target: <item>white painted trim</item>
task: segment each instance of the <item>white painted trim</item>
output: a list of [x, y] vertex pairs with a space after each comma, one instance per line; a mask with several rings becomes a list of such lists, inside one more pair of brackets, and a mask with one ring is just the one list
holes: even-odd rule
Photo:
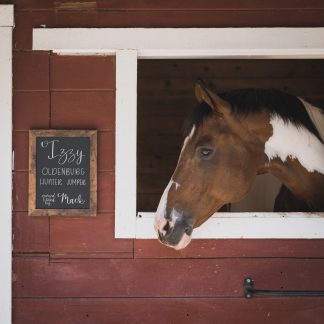
[[[136, 90], [137, 58], [148, 59], [165, 58], [247, 58], [252, 59], [265, 58], [270, 59], [285, 58], [289, 59], [302, 58], [324, 58], [324, 28], [318, 28], [151, 28], [104, 28], [100, 29], [92, 28], [33, 29], [33, 50], [50, 50], [63, 55], [117, 55], [116, 72], [116, 192], [115, 204], [116, 214], [115, 237], [155, 238], [152, 213], [140, 213], [142, 217], [136, 217]], [[219, 215], [210, 219], [202, 226], [194, 231], [194, 237], [205, 238], [238, 238], [242, 237], [249, 238], [278, 238], [316, 238], [323, 237], [324, 219], [314, 214], [289, 214], [284, 217], [270, 213], [265, 217], [259, 213], [237, 214], [231, 213], [224, 217]]]
[[0, 323], [7, 324], [11, 324], [12, 286], [12, 193], [12, 40], [13, 18], [13, 5], [0, 5], [0, 99], [0, 150], [1, 162], [0, 173], [1, 185], [0, 208], [0, 288], [0, 303], [1, 307], [0, 316]]
[[[193, 238], [200, 239], [259, 239], [263, 238], [274, 239], [324, 239], [324, 213], [319, 213], [309, 214], [306, 218], [304, 213], [217, 213], [211, 217], [208, 221], [193, 231]], [[136, 224], [136, 238], [147, 239], [156, 239], [157, 236], [154, 230], [153, 221], [154, 223], [154, 213], [138, 213]]]
[[116, 154], [115, 169], [115, 238], [131, 238], [135, 236], [136, 206], [136, 172], [137, 124], [137, 52], [133, 50], [126, 50], [122, 51], [117, 51], [116, 56], [116, 146], [115, 150]]
[[[324, 51], [317, 51], [313, 49], [308, 50], [306, 49], [292, 49], [291, 52], [278, 50], [243, 50], [231, 51], [218, 49], [220, 50], [160, 50], [156, 51], [152, 50], [142, 51], [138, 51], [138, 58], [141, 59], [211, 59], [265, 59], [324, 59]], [[53, 53], [60, 55], [73, 56], [85, 56], [89, 55], [94, 56], [104, 56], [115, 55], [116, 51], [109, 49], [98, 50], [94, 49], [75, 49], [67, 50], [53, 49]]]
[[0, 27], [13, 27], [14, 25], [14, 6], [12, 5], [0, 5]]
[[132, 49], [138, 51], [138, 58], [202, 58], [219, 57], [240, 58], [252, 55], [255, 58], [324, 58], [324, 28], [99, 28], [56, 28], [52, 29], [36, 28], [33, 32], [33, 50], [52, 50], [63, 53], [81, 53], [110, 54], [119, 50]]

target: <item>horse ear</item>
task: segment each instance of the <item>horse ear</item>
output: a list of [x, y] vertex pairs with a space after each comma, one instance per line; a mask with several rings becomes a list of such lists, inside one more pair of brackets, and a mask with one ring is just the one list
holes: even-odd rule
[[207, 103], [210, 107], [218, 112], [223, 114], [227, 114], [230, 110], [229, 105], [226, 101], [222, 99], [216, 94], [207, 88], [205, 84], [200, 80], [199, 79], [196, 83], [195, 88], [195, 94], [196, 98], [200, 103], [203, 102]]

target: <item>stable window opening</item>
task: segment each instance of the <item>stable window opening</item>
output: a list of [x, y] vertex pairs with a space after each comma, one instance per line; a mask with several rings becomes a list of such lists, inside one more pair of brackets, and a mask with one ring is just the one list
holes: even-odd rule
[[[137, 109], [137, 212], [154, 212], [158, 205], [160, 198], [176, 167], [184, 138], [183, 127], [186, 119], [198, 102], [194, 94], [194, 87], [197, 79], [202, 79], [210, 89], [218, 93], [244, 88], [277, 89], [302, 98], [318, 107], [324, 107], [324, 94], [321, 87], [324, 82], [324, 60], [305, 59], [297, 60], [209, 59], [171, 59], [167, 60], [138, 60]], [[239, 202], [226, 205], [219, 211], [228, 212], [273, 212], [275, 201], [281, 187], [281, 182], [270, 173], [258, 175], [254, 184], [253, 188], [245, 198]]]

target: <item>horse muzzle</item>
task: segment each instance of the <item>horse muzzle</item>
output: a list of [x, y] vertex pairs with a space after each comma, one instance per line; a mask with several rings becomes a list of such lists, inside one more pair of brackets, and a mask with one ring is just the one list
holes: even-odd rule
[[157, 215], [155, 221], [155, 229], [158, 235], [159, 241], [164, 244], [177, 250], [183, 249], [189, 244], [191, 240], [191, 236], [193, 229], [192, 225], [188, 222], [188, 218], [174, 210], [173, 210], [165, 216]]

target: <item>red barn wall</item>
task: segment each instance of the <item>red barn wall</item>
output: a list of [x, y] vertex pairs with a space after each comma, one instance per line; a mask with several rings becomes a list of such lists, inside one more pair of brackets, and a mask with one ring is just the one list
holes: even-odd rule
[[[164, 323], [324, 323], [324, 299], [318, 298], [279, 299], [278, 298], [245, 300], [242, 295], [242, 281], [245, 276], [252, 276], [260, 287], [275, 289], [324, 289], [324, 240], [206, 240], [194, 241], [189, 248], [181, 252], [172, 251], [152, 240], [114, 240], [114, 165], [115, 105], [115, 57], [62, 57], [43, 51], [32, 51], [32, 28], [43, 25], [50, 27], [249, 27], [285, 26], [294, 27], [324, 26], [324, 1], [290, 0], [265, 2], [253, 0], [243, 2], [238, 0], [226, 1], [105, 1], [15, 0], [0, 3], [15, 3], [14, 60], [13, 136], [15, 156], [13, 178], [14, 183], [13, 202], [14, 259], [13, 282], [13, 323]], [[28, 130], [33, 128], [98, 129], [98, 216], [90, 218], [72, 217], [27, 217], [28, 185]]]

